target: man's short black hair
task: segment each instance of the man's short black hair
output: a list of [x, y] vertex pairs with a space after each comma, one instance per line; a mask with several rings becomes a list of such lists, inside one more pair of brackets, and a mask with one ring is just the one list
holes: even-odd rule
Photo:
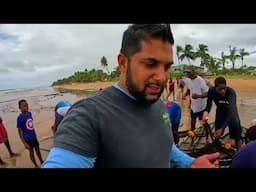
[[225, 84], [226, 86], [226, 79], [223, 77], [217, 77], [214, 82], [215, 87], [216, 87], [221, 84]]
[[160, 39], [164, 42], [168, 42], [172, 45], [174, 44], [174, 40], [173, 35], [171, 31], [170, 24], [134, 24], [129, 26], [127, 30], [123, 33], [123, 36], [121, 48], [120, 52], [126, 56], [129, 57], [136, 53], [136, 52], [140, 51], [141, 47], [141, 41], [143, 40], [145, 41], [151, 39], [151, 38], [156, 39]]

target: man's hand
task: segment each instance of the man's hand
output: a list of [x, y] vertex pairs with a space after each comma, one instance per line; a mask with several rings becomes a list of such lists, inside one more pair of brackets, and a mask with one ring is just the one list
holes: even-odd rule
[[217, 129], [214, 133], [213, 136], [217, 138], [220, 138], [222, 136], [224, 129], [225, 128], [219, 128], [221, 129]]
[[212, 163], [213, 162], [218, 158], [219, 158], [220, 154], [221, 153], [217, 152], [215, 153], [203, 155], [195, 159], [193, 163], [191, 164], [190, 168], [215, 168], [217, 167], [216, 164]]
[[208, 119], [208, 115], [210, 114], [206, 111], [204, 111], [203, 114], [202, 120], [205, 121], [209, 120]]

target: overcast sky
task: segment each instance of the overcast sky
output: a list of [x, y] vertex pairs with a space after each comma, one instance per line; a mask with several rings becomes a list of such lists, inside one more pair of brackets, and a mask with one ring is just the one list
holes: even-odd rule
[[[31, 24], [2, 24], [0, 27], [0, 89], [30, 88], [44, 86], [49, 86], [54, 81], [70, 76], [76, 71], [83, 71], [84, 69], [101, 68], [100, 60], [103, 55], [107, 58], [110, 70], [117, 66], [117, 55], [120, 49], [122, 36], [123, 31], [127, 28], [128, 24]], [[210, 54], [216, 57], [220, 57], [221, 50], [228, 54], [228, 45], [244, 48], [247, 52], [252, 52], [256, 50], [256, 24], [173, 24], [171, 25], [175, 40], [175, 46], [178, 45], [184, 46], [187, 42], [197, 48], [199, 42], [208, 46]], [[244, 59], [244, 63], [248, 65], [256, 65], [256, 54], [252, 54]], [[194, 64], [199, 64], [196, 60]], [[174, 62], [177, 63], [176, 57]]]

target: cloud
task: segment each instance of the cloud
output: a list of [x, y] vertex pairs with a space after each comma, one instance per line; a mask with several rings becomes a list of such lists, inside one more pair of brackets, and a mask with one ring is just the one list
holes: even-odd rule
[[[2, 24], [0, 28], [0, 64], [1, 74], [5, 73], [9, 73], [12, 75], [19, 72], [23, 75], [33, 72], [38, 77], [40, 77], [42, 82], [49, 85], [55, 80], [72, 75], [75, 71], [96, 68], [101, 68], [100, 60], [103, 55], [107, 57], [109, 65], [109, 69], [113, 69], [117, 64], [116, 58], [120, 48], [122, 35], [123, 31], [127, 28], [126, 24], [122, 25], [118, 24], [54, 24], [21, 24], [17, 25], [13, 24], [8, 25]], [[25, 79], [21, 75], [20, 80]]]
[[[199, 44], [203, 44], [207, 45], [209, 50], [210, 54], [216, 57], [220, 57], [222, 51], [227, 54], [229, 53], [229, 44], [233, 47], [237, 47], [238, 49], [243, 48], [248, 52], [255, 50], [256, 40], [255, 36], [256, 30], [256, 24], [173, 24], [172, 27], [175, 39], [175, 45], [179, 45], [183, 46], [186, 44], [191, 44], [194, 48], [196, 50]], [[245, 58], [248, 62], [248, 64], [252, 65], [256, 65], [255, 60], [256, 57], [253, 55]]]
[[[120, 50], [123, 31], [127, 28], [128, 24], [2, 24], [0, 27], [0, 73], [1, 79], [0, 90], [4, 86], [19, 86], [27, 84], [31, 85], [50, 85], [53, 81], [70, 76], [76, 71], [82, 71], [86, 68], [89, 69], [101, 67], [100, 60], [102, 56], [106, 56], [109, 64], [110, 71], [117, 66], [117, 55]], [[228, 46], [231, 45], [240, 48], [245, 48], [247, 52], [255, 51], [256, 41], [255, 35], [256, 31], [256, 24], [173, 24], [171, 25], [175, 40], [175, 45], [179, 45], [184, 46], [186, 42], [197, 48], [198, 44], [201, 43], [208, 45], [209, 51], [212, 55], [219, 57], [222, 50], [228, 53]], [[245, 58], [245, 63], [251, 65], [255, 65], [256, 54]], [[15, 85], [9, 85], [12, 81]]]

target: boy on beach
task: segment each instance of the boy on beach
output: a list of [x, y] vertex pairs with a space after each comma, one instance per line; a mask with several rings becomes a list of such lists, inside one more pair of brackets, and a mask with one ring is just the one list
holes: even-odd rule
[[23, 99], [18, 102], [19, 108], [21, 112], [18, 117], [17, 120], [17, 126], [20, 138], [25, 147], [25, 148], [29, 150], [30, 158], [33, 163], [37, 169], [39, 167], [36, 162], [34, 154], [34, 148], [39, 159], [41, 164], [43, 163], [43, 161], [39, 147], [39, 143], [37, 139], [35, 130], [33, 124], [33, 122], [32, 113], [28, 111], [28, 104], [26, 100]]

